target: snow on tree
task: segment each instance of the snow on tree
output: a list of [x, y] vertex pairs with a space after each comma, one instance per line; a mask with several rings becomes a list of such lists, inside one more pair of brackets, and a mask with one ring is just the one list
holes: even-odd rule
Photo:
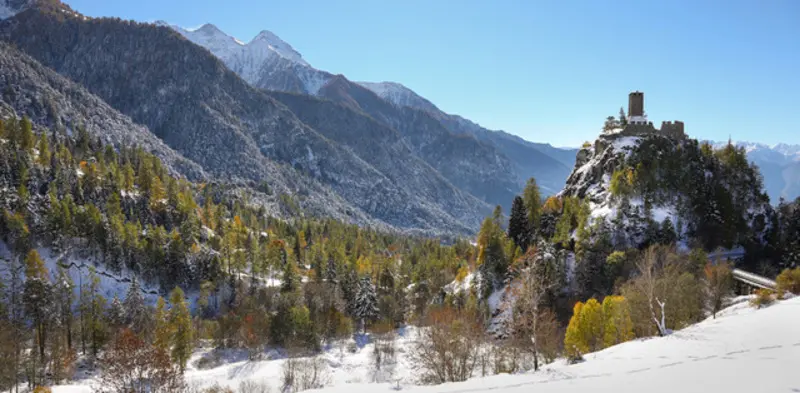
[[124, 301], [122, 305], [124, 310], [125, 322], [130, 328], [134, 332], [138, 334], [142, 333], [147, 325], [148, 321], [148, 313], [138, 280], [134, 277], [125, 297]]
[[126, 316], [123, 304], [118, 297], [114, 296], [107, 310], [107, 316], [106, 316], [108, 323], [112, 328], [116, 329], [124, 325], [125, 325]]
[[379, 313], [376, 290], [369, 277], [362, 277], [358, 285], [358, 290], [356, 294], [354, 315], [360, 322], [365, 333], [367, 322], [376, 319]]

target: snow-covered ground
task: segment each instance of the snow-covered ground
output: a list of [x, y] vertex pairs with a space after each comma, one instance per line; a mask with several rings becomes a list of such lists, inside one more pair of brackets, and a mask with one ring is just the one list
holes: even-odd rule
[[[360, 345], [351, 342], [342, 355], [337, 347], [329, 349], [321, 357], [330, 370], [330, 386], [321, 391], [328, 393], [390, 392], [399, 385], [402, 390], [416, 392], [458, 393], [491, 391], [514, 392], [647, 392], [651, 393], [694, 392], [800, 392], [800, 380], [797, 376], [797, 367], [800, 362], [800, 334], [797, 329], [800, 322], [800, 297], [780, 302], [764, 309], [756, 310], [743, 301], [719, 313], [716, 319], [710, 319], [663, 338], [643, 339], [621, 344], [587, 356], [584, 362], [572, 366], [560, 361], [545, 367], [540, 372], [475, 378], [465, 382], [431, 386], [413, 386], [416, 373], [406, 359], [407, 351], [415, 336], [413, 329], [406, 330], [397, 340], [398, 360], [393, 377], [388, 382], [372, 383], [371, 363], [372, 344]], [[266, 382], [277, 392], [283, 359], [253, 361], [229, 359], [222, 366], [201, 370], [194, 363], [209, 351], [198, 350], [187, 373], [187, 380], [194, 386], [207, 386], [215, 383], [236, 388], [243, 381]], [[91, 380], [76, 385], [55, 387], [55, 393], [91, 393]]]
[[[454, 393], [499, 391], [506, 392], [647, 392], [651, 393], [694, 392], [800, 392], [800, 379], [797, 375], [797, 367], [800, 362], [800, 334], [797, 329], [800, 318], [800, 297], [782, 302], [765, 309], [754, 310], [745, 302], [733, 306], [719, 314], [716, 319], [710, 319], [666, 337], [632, 341], [587, 356], [585, 362], [574, 365], [557, 362], [536, 373], [475, 378], [466, 382], [424, 387], [404, 387], [403, 390], [418, 392]], [[391, 391], [390, 383], [380, 387], [373, 385], [338, 385], [322, 390], [327, 393], [342, 393]]]

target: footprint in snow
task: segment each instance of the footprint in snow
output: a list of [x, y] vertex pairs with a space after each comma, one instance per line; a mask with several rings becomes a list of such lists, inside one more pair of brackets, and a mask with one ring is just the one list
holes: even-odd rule
[[747, 349], [743, 350], [734, 351], [726, 353], [726, 355], [731, 355], [745, 353], [750, 352], [750, 350], [745, 350]]

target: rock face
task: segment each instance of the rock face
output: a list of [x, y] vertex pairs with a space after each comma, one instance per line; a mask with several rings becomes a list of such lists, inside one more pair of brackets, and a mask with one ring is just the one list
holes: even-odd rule
[[[436, 191], [429, 194], [411, 193], [411, 186], [403, 184], [410, 172], [385, 174], [346, 146], [328, 138], [301, 120], [288, 108], [263, 91], [251, 87], [206, 50], [193, 44], [166, 27], [107, 19], [93, 19], [34, 7], [22, 12], [0, 24], [0, 34], [42, 64], [81, 84], [112, 107], [150, 130], [172, 148], [200, 166], [211, 176], [255, 182], [266, 182], [275, 192], [293, 195], [309, 211], [356, 220], [360, 216], [401, 228], [412, 228], [430, 232], [467, 233], [474, 231], [487, 208], [482, 202], [458, 189], [424, 166], [415, 164], [423, 183]], [[437, 199], [440, 194], [448, 198]]]
[[602, 134], [593, 145], [586, 145], [577, 154], [576, 166], [559, 196], [573, 197], [588, 201], [592, 223], [602, 222], [613, 234], [614, 241], [628, 247], [657, 242], [675, 235], [683, 246], [701, 245], [709, 249], [746, 245], [763, 241], [774, 213], [764, 192], [758, 170], [747, 162], [744, 150], [728, 146], [716, 151], [709, 145], [701, 145], [695, 140], [656, 133], [631, 136], [620, 134]]

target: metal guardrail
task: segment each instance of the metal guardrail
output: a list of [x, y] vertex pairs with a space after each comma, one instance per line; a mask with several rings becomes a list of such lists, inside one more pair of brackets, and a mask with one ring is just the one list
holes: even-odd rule
[[746, 284], [759, 288], [775, 290], [777, 286], [775, 281], [765, 277], [761, 276], [739, 269], [733, 269], [732, 274], [733, 278]]

